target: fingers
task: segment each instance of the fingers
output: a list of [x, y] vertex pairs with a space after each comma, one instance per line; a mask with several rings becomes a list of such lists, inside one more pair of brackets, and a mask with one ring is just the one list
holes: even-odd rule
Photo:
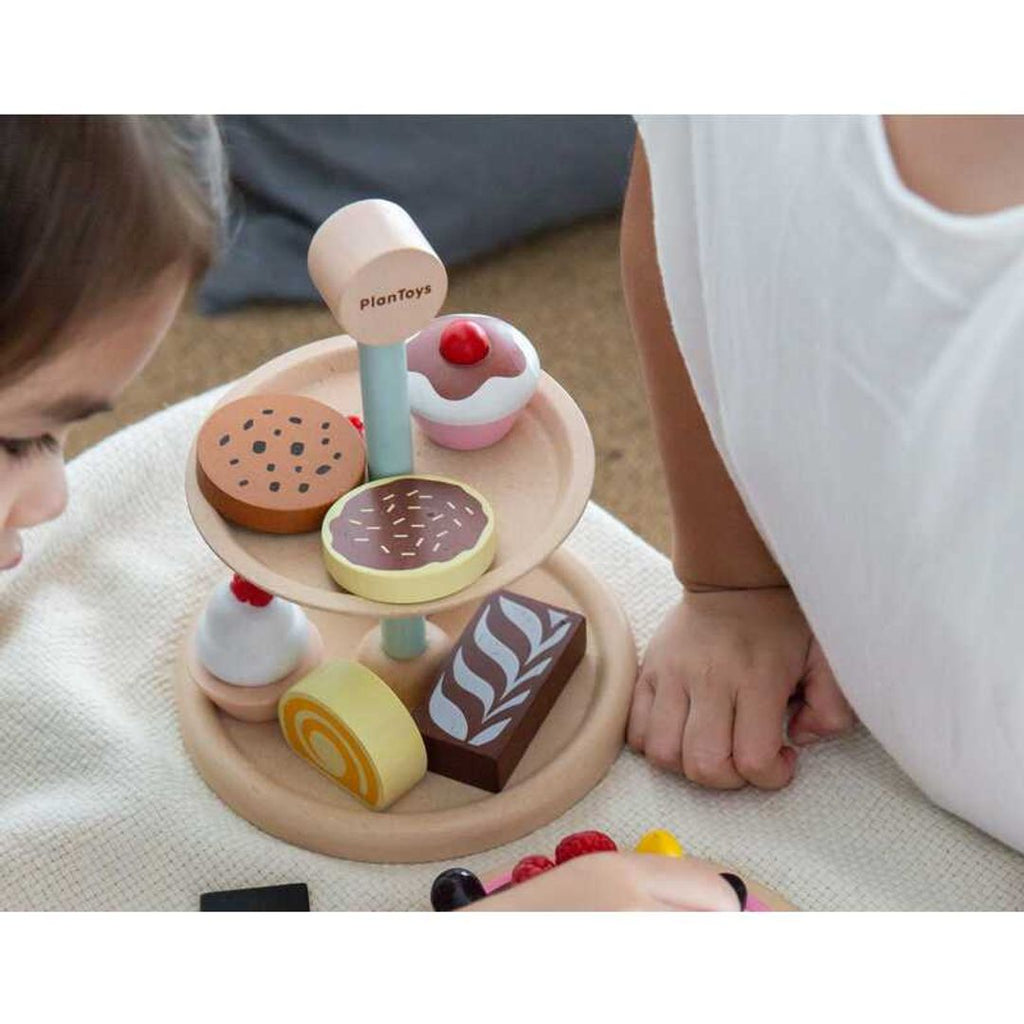
[[676, 772], [682, 771], [682, 736], [690, 706], [690, 702], [681, 680], [673, 678], [663, 678], [655, 682], [655, 690], [643, 743], [643, 750], [647, 759], [659, 767]]
[[551, 910], [564, 911], [679, 911], [683, 910], [735, 912], [741, 909], [737, 891], [708, 865], [685, 859], [630, 853], [599, 853], [577, 858], [511, 888], [465, 907], [462, 912]]
[[656, 682], [651, 674], [642, 674], [635, 690], [626, 740], [632, 749], [643, 753], [650, 762], [661, 768], [686, 775], [691, 781], [708, 787], [731, 789], [742, 787], [746, 783], [732, 763], [733, 701], [731, 690], [708, 688], [695, 699], [690, 697], [681, 679], [665, 678]]
[[734, 693], [732, 688], [717, 686], [703, 686], [693, 695], [682, 738], [682, 761], [684, 774], [692, 781], [705, 786], [724, 789], [742, 788], [746, 781], [737, 770], [733, 758], [733, 745]]
[[638, 854], [622, 854], [629, 860], [631, 868], [637, 872], [639, 888], [643, 900], [649, 904], [645, 909], [735, 912], [742, 910], [736, 890], [709, 866], [695, 863], [686, 859]]
[[642, 753], [655, 693], [652, 676], [642, 670], [634, 691], [627, 730], [627, 743], [635, 752]]
[[738, 702], [733, 738], [734, 762], [739, 773], [744, 779], [761, 789], [779, 789], [789, 784], [795, 772], [796, 751], [785, 745], [785, 734], [788, 697], [788, 688], [766, 679], [758, 685], [745, 689]]
[[820, 647], [815, 641], [808, 658], [808, 669], [804, 684], [803, 704], [792, 717], [789, 724], [789, 736], [792, 743], [804, 745], [837, 735], [852, 728], [856, 722], [856, 716], [841, 691]]

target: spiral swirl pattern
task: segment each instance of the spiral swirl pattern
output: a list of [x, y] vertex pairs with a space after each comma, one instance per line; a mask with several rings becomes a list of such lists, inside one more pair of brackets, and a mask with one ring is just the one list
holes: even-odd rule
[[408, 710], [382, 680], [364, 666], [353, 662], [336, 661], [326, 663], [293, 686], [281, 699], [277, 712], [283, 735], [292, 750], [369, 807], [376, 810], [386, 808], [419, 781], [426, 772], [426, 753], [422, 738]]
[[325, 709], [306, 698], [296, 696], [286, 702], [282, 709], [282, 720], [286, 738], [292, 748], [339, 784], [372, 806], [379, 804], [381, 788], [377, 771], [365, 748], [344, 722], [327, 713]]

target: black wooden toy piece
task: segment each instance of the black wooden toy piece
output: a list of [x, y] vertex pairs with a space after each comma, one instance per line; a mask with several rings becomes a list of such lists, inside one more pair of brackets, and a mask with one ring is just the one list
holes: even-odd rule
[[740, 877], [732, 873], [721, 873], [721, 877], [733, 888], [739, 901], [741, 911], [746, 910], [748, 891], [745, 883]]
[[431, 887], [431, 903], [434, 911], [455, 911], [483, 898], [486, 894], [483, 884], [474, 873], [464, 868], [456, 867], [447, 869], [436, 877]]
[[310, 911], [308, 888], [304, 882], [253, 888], [208, 892], [201, 895], [200, 910], [218, 912], [253, 911], [260, 912]]

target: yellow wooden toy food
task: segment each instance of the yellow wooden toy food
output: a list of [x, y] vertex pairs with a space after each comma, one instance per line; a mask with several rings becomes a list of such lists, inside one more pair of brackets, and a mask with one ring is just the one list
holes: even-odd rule
[[286, 741], [293, 750], [372, 809], [383, 810], [416, 785], [427, 772], [425, 745], [407, 708], [379, 677], [359, 663], [338, 660], [327, 662], [292, 686], [279, 701], [278, 718]]
[[367, 599], [400, 604], [425, 602], [452, 594], [470, 585], [489, 568], [497, 548], [493, 511], [484, 497], [467, 485], [442, 477], [411, 474], [377, 480], [348, 492], [331, 507], [323, 522], [321, 539], [326, 568], [334, 580], [345, 589]]
[[671, 832], [661, 829], [657, 829], [648, 832], [642, 837], [635, 847], [635, 851], [639, 853], [655, 854], [680, 858], [685, 856], [685, 852], [681, 845]]

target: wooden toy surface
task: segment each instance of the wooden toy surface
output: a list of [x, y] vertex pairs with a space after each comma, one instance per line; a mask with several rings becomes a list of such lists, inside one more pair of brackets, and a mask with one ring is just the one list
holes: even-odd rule
[[[543, 373], [537, 394], [525, 409], [510, 434], [493, 447], [475, 452], [461, 452], [439, 447], [415, 430], [414, 441], [417, 472], [446, 476], [467, 483], [485, 495], [495, 512], [498, 546], [492, 567], [475, 583], [453, 595], [425, 603], [397, 605], [367, 600], [339, 590], [325, 568], [319, 535], [274, 536], [255, 533], [227, 522], [207, 503], [198, 486], [194, 448], [186, 472], [186, 498], [196, 526], [210, 547], [227, 565], [266, 590], [310, 607], [341, 613], [389, 617], [436, 613], [480, 598], [515, 581], [554, 551], [577, 523], [590, 495], [594, 471], [594, 448], [585, 419], [569, 395], [550, 377]], [[248, 394], [299, 393], [316, 398], [346, 414], [362, 413], [356, 344], [345, 335], [317, 341], [276, 358], [242, 380], [222, 398], [223, 403]]]
[[[588, 650], [502, 792], [495, 795], [432, 773], [383, 813], [367, 809], [290, 750], [275, 723], [252, 724], [234, 720], [220, 713], [192, 680], [187, 656], [188, 638], [176, 671], [175, 690], [183, 739], [201, 775], [226, 804], [260, 828], [297, 845], [329, 855], [367, 861], [409, 863], [449, 859], [489, 849], [529, 833], [567, 810], [601, 779], [620, 752], [636, 670], [635, 645], [621, 606], [596, 576], [568, 552], [560, 551], [517, 583], [516, 592], [585, 614], [588, 621]], [[323, 635], [326, 657], [349, 657], [375, 622], [371, 615], [341, 616], [311, 610], [310, 617]], [[468, 602], [432, 617], [451, 636], [457, 636], [476, 610], [478, 602]]]

